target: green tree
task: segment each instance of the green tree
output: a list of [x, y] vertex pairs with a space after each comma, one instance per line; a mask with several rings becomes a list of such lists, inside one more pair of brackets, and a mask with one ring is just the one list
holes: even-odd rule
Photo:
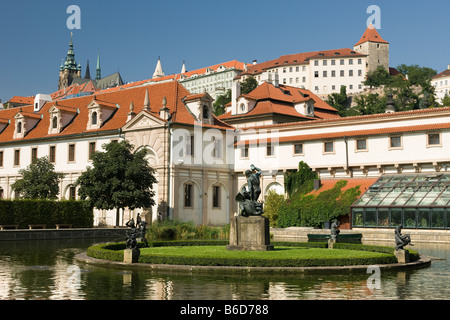
[[442, 106], [450, 106], [450, 95], [446, 94], [442, 99]]
[[254, 90], [257, 86], [258, 88], [258, 82], [254, 77], [250, 76], [251, 77], [248, 77], [244, 80], [241, 83], [241, 94], [247, 94]]
[[65, 175], [61, 173], [55, 172], [53, 164], [49, 162], [48, 157], [36, 158], [26, 169], [19, 170], [19, 172], [23, 177], [12, 184], [12, 189], [26, 199], [44, 199], [53, 200], [57, 199], [57, 195], [59, 194], [59, 182]]
[[213, 105], [213, 111], [214, 115], [219, 116], [225, 113], [226, 107], [225, 107], [230, 101], [231, 103], [231, 91], [229, 88], [226, 93], [223, 95], [218, 95]]
[[329, 95], [326, 101], [330, 106], [332, 106], [337, 109], [340, 116], [342, 117], [347, 116], [348, 112], [348, 109], [350, 105], [350, 100], [347, 95], [346, 90], [346, 86], [341, 86], [340, 91], [339, 93], [333, 93]]
[[294, 172], [287, 171], [284, 177], [285, 185], [285, 189], [288, 196], [291, 197], [295, 195], [302, 195], [307, 193], [313, 190], [313, 186], [314, 180], [318, 178], [317, 173], [313, 172], [307, 163], [300, 161], [298, 170]]
[[363, 83], [367, 86], [374, 87], [379, 87], [383, 85], [388, 85], [392, 82], [392, 78], [388, 71], [382, 66], [378, 66], [376, 70], [368, 73], [366, 79]]
[[376, 93], [369, 93], [365, 95], [363, 94], [354, 97], [356, 105], [354, 108], [362, 115], [365, 115], [379, 113], [384, 113], [386, 108], [386, 96], [381, 96]]
[[396, 67], [396, 69], [405, 76], [407, 76], [408, 79], [412, 85], [418, 85], [422, 86], [426, 84], [426, 82], [430, 81], [437, 73], [437, 71], [431, 68], [425, 67], [421, 67], [418, 65], [408, 65], [402, 64]]
[[103, 209], [107, 210], [116, 209], [116, 226], [119, 222], [119, 215], [120, 209], [128, 208], [132, 210], [136, 208], [148, 208], [155, 204], [153, 186], [157, 182], [154, 176], [154, 169], [150, 167], [146, 159], [147, 151], [144, 147], [132, 152], [134, 146], [126, 141], [120, 141], [103, 145], [105, 152], [95, 152], [92, 157], [92, 167], [90, 167], [78, 178], [77, 183], [80, 187], [78, 192], [81, 199], [85, 199], [92, 208]]
[[285, 198], [283, 194], [279, 194], [275, 191], [270, 189], [268, 193], [265, 197], [264, 206], [264, 216], [268, 218], [270, 223], [271, 228], [272, 227], [276, 227], [277, 225], [279, 208], [284, 202]]

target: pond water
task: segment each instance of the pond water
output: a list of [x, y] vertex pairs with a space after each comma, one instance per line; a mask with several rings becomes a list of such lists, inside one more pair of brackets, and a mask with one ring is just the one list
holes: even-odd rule
[[88, 246], [99, 241], [77, 239], [79, 240], [53, 241], [49, 240], [35, 241], [0, 242], [0, 299], [5, 300], [183, 300], [297, 300], [344, 299], [348, 300], [425, 299], [447, 300], [450, 287], [450, 245], [417, 244], [414, 248], [423, 254], [436, 258], [428, 268], [405, 271], [387, 271], [381, 270], [379, 280], [368, 285], [368, 281], [372, 274], [363, 272], [354, 274], [313, 274], [284, 276], [280, 275], [189, 274], [171, 274], [167, 272], [95, 266], [76, 261], [75, 255], [85, 251]]

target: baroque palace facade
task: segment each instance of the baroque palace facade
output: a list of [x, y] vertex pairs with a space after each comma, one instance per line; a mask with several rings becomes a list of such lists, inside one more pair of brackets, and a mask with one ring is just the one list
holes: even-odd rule
[[[66, 174], [60, 185], [60, 199], [77, 198], [76, 180], [92, 163], [90, 159], [91, 152], [103, 150], [103, 144], [126, 139], [137, 148], [145, 147], [148, 151], [148, 162], [156, 170], [155, 207], [123, 212], [119, 226], [140, 211], [148, 222], [161, 217], [214, 225], [227, 224], [238, 209], [235, 196], [246, 184], [245, 171], [253, 164], [262, 170], [260, 200], [264, 201], [269, 189], [284, 194], [284, 173], [297, 169], [300, 161], [305, 161], [318, 175], [325, 189], [340, 179], [348, 180], [350, 186], [359, 186], [364, 192], [382, 175], [423, 174], [433, 176], [444, 174], [450, 166], [450, 108], [436, 108], [395, 113], [393, 106], [387, 106], [388, 113], [340, 118], [335, 109], [320, 99], [321, 90], [314, 90], [314, 81], [320, 81], [325, 74], [333, 78], [333, 69], [324, 69], [343, 63], [344, 76], [360, 58], [363, 76], [375, 66], [388, 64], [388, 43], [382, 39], [375, 30], [369, 28], [353, 49], [347, 49], [318, 53], [294, 64], [275, 68], [276, 60], [274, 66], [248, 65], [235, 61], [189, 72], [183, 67], [181, 75], [164, 76], [159, 60], [153, 79], [141, 81], [81, 95], [38, 95], [9, 109], [0, 110], [0, 198], [16, 198], [11, 186], [20, 177], [19, 170], [24, 169], [36, 158], [46, 156], [55, 166], [55, 170]], [[215, 117], [212, 112], [213, 96], [225, 86], [232, 89], [232, 100], [223, 116]], [[294, 81], [280, 79], [273, 75], [297, 70], [301, 71], [304, 66], [312, 76], [307, 90]], [[115, 225], [115, 211], [94, 210], [94, 225]], [[248, 75], [259, 77], [259, 86], [250, 93], [240, 94], [240, 81]], [[228, 69], [232, 75], [220, 78]], [[352, 82], [354, 77], [344, 77]]]

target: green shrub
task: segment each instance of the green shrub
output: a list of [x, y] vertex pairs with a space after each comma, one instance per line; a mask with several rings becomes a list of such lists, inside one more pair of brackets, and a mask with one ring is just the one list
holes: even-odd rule
[[83, 201], [77, 201], [73, 200], [65, 201], [39, 200], [34, 200], [24, 199], [22, 200], [0, 200], [0, 224], [17, 224], [21, 228], [28, 228], [28, 224], [45, 224], [48, 226], [54, 226], [57, 224], [72, 224], [72, 227], [77, 228], [93, 227], [93, 211], [87, 207]]
[[[374, 246], [355, 244], [348, 244], [336, 243], [335, 245], [338, 249], [377, 252], [376, 256], [363, 254], [359, 256], [347, 257], [332, 256], [335, 251], [325, 251], [315, 258], [292, 258], [284, 256], [283, 258], [270, 258], [271, 252], [253, 253], [245, 253], [240, 255], [224, 257], [220, 252], [203, 256], [185, 256], [165, 254], [151, 254], [151, 248], [148, 255], [141, 252], [139, 259], [139, 263], [160, 264], [195, 265], [214, 266], [284, 267], [333, 266], [360, 265], [385, 264], [397, 263], [391, 247]], [[113, 243], [111, 244], [101, 244], [89, 247], [87, 255], [92, 257], [102, 259], [117, 261], [123, 261], [123, 249], [125, 249], [125, 243]], [[154, 247], [203, 246], [223, 246], [227, 244], [227, 241], [221, 240], [209, 240], [181, 241], [154, 241], [149, 243], [149, 247]], [[328, 243], [316, 243], [274, 242], [274, 246], [283, 248], [284, 247], [326, 248]], [[419, 256], [417, 252], [412, 252], [411, 258], [417, 260]], [[137, 244], [142, 248], [142, 243]]]
[[227, 239], [229, 235], [229, 225], [219, 227], [200, 225], [196, 225], [192, 222], [182, 222], [175, 220], [166, 220], [168, 221], [154, 223], [148, 227], [146, 237], [149, 241], [162, 239], [166, 240], [187, 239]]

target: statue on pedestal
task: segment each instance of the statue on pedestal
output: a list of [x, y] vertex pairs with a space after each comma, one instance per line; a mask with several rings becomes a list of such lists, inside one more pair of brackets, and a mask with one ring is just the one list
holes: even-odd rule
[[338, 234], [339, 236], [340, 230], [337, 228], [340, 226], [340, 222], [336, 219], [336, 221], [335, 219], [331, 225], [331, 237], [330, 235], [331, 240], [332, 240], [336, 241]]
[[401, 232], [403, 225], [399, 225], [401, 226], [396, 227], [395, 232], [395, 238], [396, 248], [395, 246], [396, 251], [397, 251], [404, 248], [404, 246], [409, 245], [413, 246], [414, 245], [410, 243], [411, 241], [410, 235], [408, 234], [402, 235]]
[[239, 206], [240, 210], [239, 214], [243, 216], [250, 216], [261, 215], [263, 212], [263, 208], [262, 203], [257, 201], [261, 193], [260, 181], [261, 169], [257, 168], [252, 164], [250, 167], [251, 170], [246, 170], [245, 174], [247, 178], [247, 186], [248, 190], [243, 190], [236, 196], [236, 200], [239, 202]]

